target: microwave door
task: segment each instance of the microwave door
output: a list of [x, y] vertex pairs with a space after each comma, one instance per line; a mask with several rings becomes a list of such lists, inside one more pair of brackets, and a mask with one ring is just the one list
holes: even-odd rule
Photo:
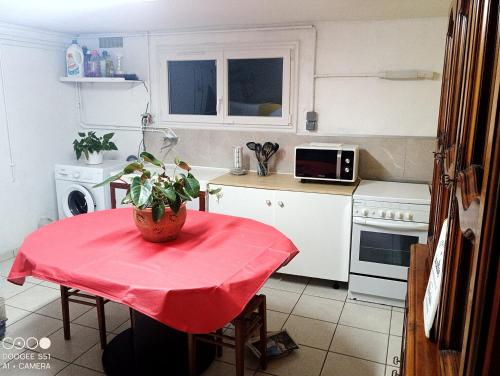
[[351, 264], [351, 272], [360, 274], [376, 276], [393, 279], [406, 280], [409, 263], [411, 245], [417, 243], [426, 243], [428, 225], [420, 223], [410, 223], [387, 220], [363, 219], [354, 217], [353, 220], [352, 241]]
[[339, 166], [338, 163], [337, 150], [300, 149], [296, 150], [295, 177], [315, 179], [337, 179]]

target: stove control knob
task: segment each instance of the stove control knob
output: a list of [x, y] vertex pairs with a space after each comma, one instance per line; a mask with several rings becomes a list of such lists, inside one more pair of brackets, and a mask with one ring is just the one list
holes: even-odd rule
[[408, 212], [409, 213], [405, 213], [405, 220], [411, 221], [411, 219], [412, 221], [414, 216], [413, 214]]
[[74, 178], [77, 179], [80, 177], [80, 173], [78, 172], [74, 172], [73, 175]]
[[384, 218], [385, 216], [386, 218], [386, 212], [384, 210], [380, 210], [379, 213], [380, 217]]
[[403, 219], [403, 213], [401, 212], [396, 212], [396, 216], [395, 218], [400, 220]]
[[395, 215], [393, 211], [388, 211], [387, 213], [387, 217], [392, 218], [394, 218]]
[[362, 211], [361, 211], [363, 216], [367, 216], [369, 213], [368, 209], [362, 209]]

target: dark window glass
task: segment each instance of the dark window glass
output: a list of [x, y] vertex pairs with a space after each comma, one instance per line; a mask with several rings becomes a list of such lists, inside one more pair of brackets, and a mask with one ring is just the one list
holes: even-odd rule
[[200, 115], [217, 115], [216, 104], [217, 100], [216, 71], [216, 60], [194, 60], [192, 61], [168, 61], [168, 63], [169, 114]]
[[232, 116], [249, 116], [282, 117], [283, 67], [283, 58], [260, 58], [258, 59], [228, 59], [228, 66], [229, 108], [228, 114]]
[[419, 238], [414, 236], [400, 235], [365, 231], [361, 231], [359, 257], [360, 261], [372, 262], [377, 263], [401, 266], [409, 266], [410, 258], [410, 245], [418, 243]]
[[68, 199], [68, 206], [72, 214], [75, 215], [84, 214], [88, 212], [88, 209], [87, 202], [83, 193], [79, 191], [73, 191], [69, 194]]

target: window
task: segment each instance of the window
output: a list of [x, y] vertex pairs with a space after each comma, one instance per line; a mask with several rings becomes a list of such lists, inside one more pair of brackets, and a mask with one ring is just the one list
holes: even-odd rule
[[168, 123], [211, 124], [219, 124], [223, 126], [248, 127], [291, 127], [290, 113], [291, 83], [291, 69], [290, 64], [292, 48], [263, 48], [240, 50], [242, 49], [219, 48], [212, 51], [189, 51], [185, 50], [173, 51], [163, 51], [159, 53], [161, 86], [160, 97], [160, 120]]
[[168, 71], [169, 113], [174, 114], [201, 115], [216, 115], [217, 92], [216, 83], [217, 78], [216, 71], [216, 60], [187, 60], [185, 61], [168, 61]]
[[265, 116], [282, 117], [283, 81], [283, 58], [265, 58], [263, 59], [228, 59], [228, 97], [229, 103], [228, 116]]

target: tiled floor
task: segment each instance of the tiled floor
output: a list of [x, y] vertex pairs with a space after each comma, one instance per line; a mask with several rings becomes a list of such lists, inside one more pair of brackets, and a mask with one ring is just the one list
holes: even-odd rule
[[[268, 298], [268, 330], [273, 331], [285, 328], [300, 346], [299, 350], [283, 358], [270, 361], [267, 371], [257, 371], [258, 363], [251, 353], [247, 354], [245, 376], [379, 376], [390, 375], [395, 368], [392, 359], [400, 355], [403, 312], [400, 308], [348, 301], [346, 288], [332, 289], [331, 282], [276, 274], [269, 280], [261, 290]], [[71, 303], [72, 339], [66, 342], [63, 337], [58, 285], [31, 279], [21, 288], [4, 281], [13, 260], [0, 262], [0, 287], [6, 299], [9, 337], [47, 337], [51, 340], [49, 370], [21, 370], [14, 368], [20, 361], [11, 360], [9, 370], [1, 368], [8, 355], [19, 354], [26, 356], [37, 356], [38, 354], [24, 348], [14, 347], [6, 351], [0, 345], [0, 374], [11, 376], [37, 375], [82, 376], [102, 375], [101, 352], [98, 335], [95, 309]], [[106, 321], [110, 339], [130, 325], [127, 307], [109, 302], [106, 306]], [[210, 376], [234, 375], [234, 352], [225, 348], [223, 357], [215, 361], [203, 375]]]

